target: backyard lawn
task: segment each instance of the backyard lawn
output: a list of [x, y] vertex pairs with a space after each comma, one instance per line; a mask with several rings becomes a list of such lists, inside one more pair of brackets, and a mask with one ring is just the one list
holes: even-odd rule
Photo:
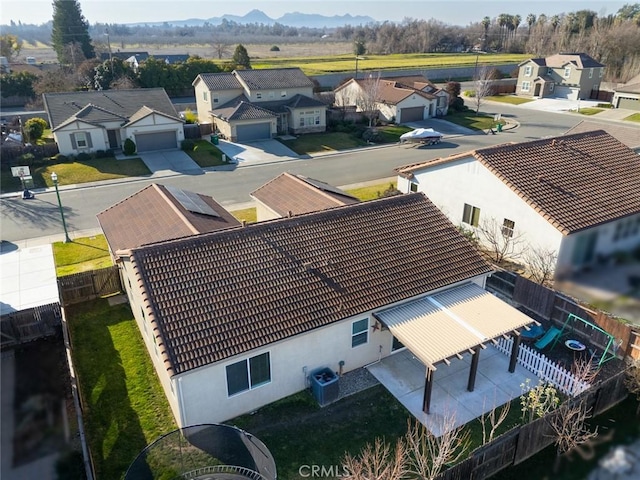
[[365, 141], [348, 133], [338, 132], [320, 133], [303, 135], [293, 140], [281, 140], [282, 143], [298, 154], [301, 155], [312, 153], [344, 150], [361, 147], [367, 144]]
[[130, 309], [127, 304], [110, 307], [106, 298], [66, 308], [73, 350], [73, 360], [78, 374], [84, 409], [84, 419], [92, 457], [95, 465], [98, 480], [122, 478], [129, 465], [143, 448], [160, 436], [177, 428], [165, 397]]
[[222, 161], [222, 156], [223, 152], [207, 140], [200, 139], [195, 141], [195, 148], [191, 151], [185, 152], [202, 168], [226, 165], [227, 163]]
[[111, 258], [109, 254], [108, 247], [105, 237], [102, 234], [91, 237], [86, 237], [75, 239], [71, 243], [57, 242], [53, 243], [53, 252], [56, 268], [56, 276], [61, 276], [108, 267], [113, 265]]

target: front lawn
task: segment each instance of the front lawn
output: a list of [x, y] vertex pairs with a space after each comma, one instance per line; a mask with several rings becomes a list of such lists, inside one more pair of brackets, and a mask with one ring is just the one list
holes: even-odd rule
[[79, 238], [70, 243], [58, 242], [53, 243], [53, 252], [56, 268], [56, 274], [58, 277], [66, 275], [108, 267], [112, 265], [112, 261], [108, 250], [108, 246], [104, 235], [95, 235], [97, 236]]
[[257, 212], [255, 207], [231, 211], [230, 212], [236, 219], [240, 221], [244, 221], [248, 223], [255, 223], [257, 220]]
[[624, 118], [623, 120], [626, 121], [636, 122], [640, 122], [640, 113], [636, 113]]
[[284, 144], [299, 155], [314, 153], [344, 150], [360, 147], [367, 144], [365, 141], [348, 133], [340, 132], [325, 133], [305, 134], [293, 140], [279, 140]]
[[576, 113], [584, 115], [589, 115], [587, 116], [595, 115], [603, 111], [603, 109], [602, 108], [584, 107], [579, 109]]
[[222, 160], [223, 152], [207, 140], [200, 139], [195, 141], [195, 148], [191, 151], [186, 151], [187, 154], [202, 168], [219, 166], [228, 164]]
[[396, 190], [396, 181], [393, 182], [380, 184], [346, 190], [346, 194], [347, 193], [357, 198], [361, 201], [365, 201], [377, 199], [382, 197], [385, 191], [390, 190]]
[[73, 359], [78, 375], [84, 410], [84, 419], [88, 440], [98, 479], [121, 479], [128, 467], [142, 449], [160, 436], [177, 428], [165, 397], [130, 309], [127, 304], [110, 307], [106, 298], [67, 307], [67, 315], [73, 349]]
[[400, 141], [400, 136], [403, 134], [413, 130], [413, 128], [408, 127], [401, 125], [386, 125], [388, 126], [377, 127], [376, 130], [378, 133], [379, 140], [375, 143], [396, 143]]
[[528, 103], [535, 100], [527, 98], [520, 97], [513, 95], [496, 95], [494, 96], [490, 96], [486, 97], [486, 100], [510, 104], [514, 105], [518, 105]]
[[[465, 127], [474, 130], [486, 130], [497, 127], [493, 116], [485, 115], [481, 113], [477, 114], [472, 109], [460, 112], [449, 113], [444, 119], [448, 121]], [[505, 122], [501, 120], [499, 123], [505, 124]]]

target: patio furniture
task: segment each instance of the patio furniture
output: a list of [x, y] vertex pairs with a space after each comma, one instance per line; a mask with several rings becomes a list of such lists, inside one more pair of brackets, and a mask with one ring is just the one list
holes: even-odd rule
[[540, 325], [533, 324], [528, 330], [524, 329], [520, 332], [520, 336], [521, 336], [523, 341], [531, 341], [539, 339], [545, 332], [544, 328]]
[[541, 350], [548, 346], [552, 342], [560, 336], [561, 332], [557, 327], [551, 326], [545, 335], [538, 340], [534, 345], [537, 349]]

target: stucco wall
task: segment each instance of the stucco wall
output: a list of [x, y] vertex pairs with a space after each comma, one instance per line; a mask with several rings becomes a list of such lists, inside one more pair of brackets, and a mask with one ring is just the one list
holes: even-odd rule
[[[308, 97], [313, 98], [313, 87], [303, 87], [301, 88], [288, 88], [276, 89], [254, 90], [248, 91], [250, 90], [245, 89], [244, 94], [253, 103], [270, 102], [288, 100], [292, 98], [297, 94], [300, 94]], [[259, 93], [262, 98], [257, 98]], [[281, 95], [285, 92], [285, 96]]]
[[174, 131], [175, 133], [178, 147], [184, 138], [184, 131], [182, 127], [182, 122], [171, 119], [162, 115], [152, 114], [143, 118], [126, 128], [122, 129], [122, 138], [129, 138], [135, 142], [135, 135], [148, 133], [170, 131]]
[[[289, 120], [289, 130], [295, 133], [303, 133], [322, 132], [326, 130], [326, 109], [323, 105], [322, 107], [313, 107], [301, 109], [296, 109], [291, 112]], [[314, 112], [314, 116], [319, 116], [320, 123], [317, 125], [310, 125], [300, 126], [300, 119], [306, 112]]]
[[[211, 123], [212, 119], [209, 113], [210, 110], [212, 110], [211, 103], [211, 97], [209, 91], [204, 82], [201, 80], [195, 84], [194, 91], [196, 100], [197, 110], [197, 114], [199, 123]], [[207, 92], [207, 96], [206, 101], [204, 97], [204, 92]]]
[[274, 219], [281, 218], [279, 214], [278, 214], [263, 203], [259, 201], [256, 201], [256, 209], [257, 221], [260, 222]]
[[[66, 155], [75, 155], [81, 152], [91, 153], [100, 150], [107, 150], [109, 147], [106, 138], [106, 131], [101, 128], [81, 122], [74, 122], [54, 132], [54, 139], [58, 147], [60, 153]], [[85, 132], [90, 133], [92, 146], [80, 149], [74, 149], [71, 140], [71, 133]]]

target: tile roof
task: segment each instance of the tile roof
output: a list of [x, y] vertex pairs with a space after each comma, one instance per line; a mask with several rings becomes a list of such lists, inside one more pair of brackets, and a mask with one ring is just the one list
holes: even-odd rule
[[274, 112], [250, 102], [244, 95], [242, 95], [211, 111], [215, 116], [226, 121], [235, 120], [246, 120], [269, 119], [275, 117]]
[[471, 156], [475, 158], [508, 186], [550, 223], [565, 235], [640, 212], [640, 198], [638, 187], [640, 183], [640, 157], [625, 145], [602, 130], [514, 144], [499, 145], [418, 164], [409, 165], [396, 169], [399, 175], [411, 177], [415, 171]]
[[77, 113], [58, 125], [56, 129], [60, 128], [70, 123], [72, 123], [78, 120], [94, 125], [98, 126], [105, 122], [119, 122], [122, 124], [126, 122], [126, 117], [108, 111], [95, 105], [89, 104], [77, 112]]
[[197, 76], [193, 83], [193, 86], [199, 79], [202, 80], [210, 91], [215, 90], [243, 90], [243, 86], [231, 72], [226, 72], [222, 73], [202, 73]]
[[244, 227], [141, 247], [128, 252], [137, 280], [136, 285], [145, 292], [147, 317], [156, 331], [156, 340], [170, 375], [181, 373], [367, 312], [490, 272], [490, 267], [444, 215], [423, 194], [407, 194], [337, 208], [296, 217], [252, 224]]
[[545, 61], [547, 66], [554, 68], [559, 68], [570, 62], [575, 64], [579, 69], [599, 67], [604, 67], [604, 65], [600, 63], [585, 53], [560, 53], [546, 57]]
[[[437, 98], [433, 94], [427, 93], [413, 87], [406, 85], [394, 80], [388, 80], [384, 78], [378, 79], [352, 79], [351, 82], [355, 82], [363, 89], [367, 88], [366, 83], [371, 80], [380, 82], [379, 83], [377, 94], [377, 102], [393, 105], [396, 105], [410, 96], [415, 94], [429, 100]], [[335, 89], [338, 90], [349, 84], [350, 81]]]
[[640, 93], [640, 83], [636, 83], [634, 84], [626, 84], [615, 89], [616, 92], [631, 93]]
[[236, 70], [232, 73], [247, 86], [250, 91], [258, 90], [295, 88], [308, 87], [313, 88], [314, 84], [302, 71], [300, 68], [295, 67], [291, 68]]
[[602, 130], [617, 139], [631, 149], [636, 149], [640, 148], [640, 126], [624, 125], [588, 120], [583, 120], [566, 132], [565, 135], [587, 132], [598, 130]]
[[128, 118], [138, 111], [141, 107], [145, 106], [179, 120], [177, 112], [163, 88], [116, 90], [55, 93], [43, 93], [43, 99], [45, 108], [49, 116], [51, 128], [56, 128], [89, 105], [123, 118]]
[[412, 75], [408, 76], [385, 76], [383, 79], [385, 80], [398, 82], [400, 84], [405, 85], [411, 88], [423, 91], [427, 93], [433, 93], [442, 89], [437, 86], [422, 75]]
[[358, 199], [326, 183], [306, 177], [285, 172], [260, 187], [251, 193], [252, 197], [266, 205], [282, 217], [304, 214], [350, 204], [359, 203]]
[[97, 215], [98, 220], [112, 251], [116, 251], [140, 246], [145, 244], [163, 241], [237, 226], [241, 223], [209, 196], [199, 195], [199, 197], [217, 213], [219, 217], [210, 216], [194, 213], [183, 207], [167, 188], [162, 185], [153, 183], [105, 210]]

